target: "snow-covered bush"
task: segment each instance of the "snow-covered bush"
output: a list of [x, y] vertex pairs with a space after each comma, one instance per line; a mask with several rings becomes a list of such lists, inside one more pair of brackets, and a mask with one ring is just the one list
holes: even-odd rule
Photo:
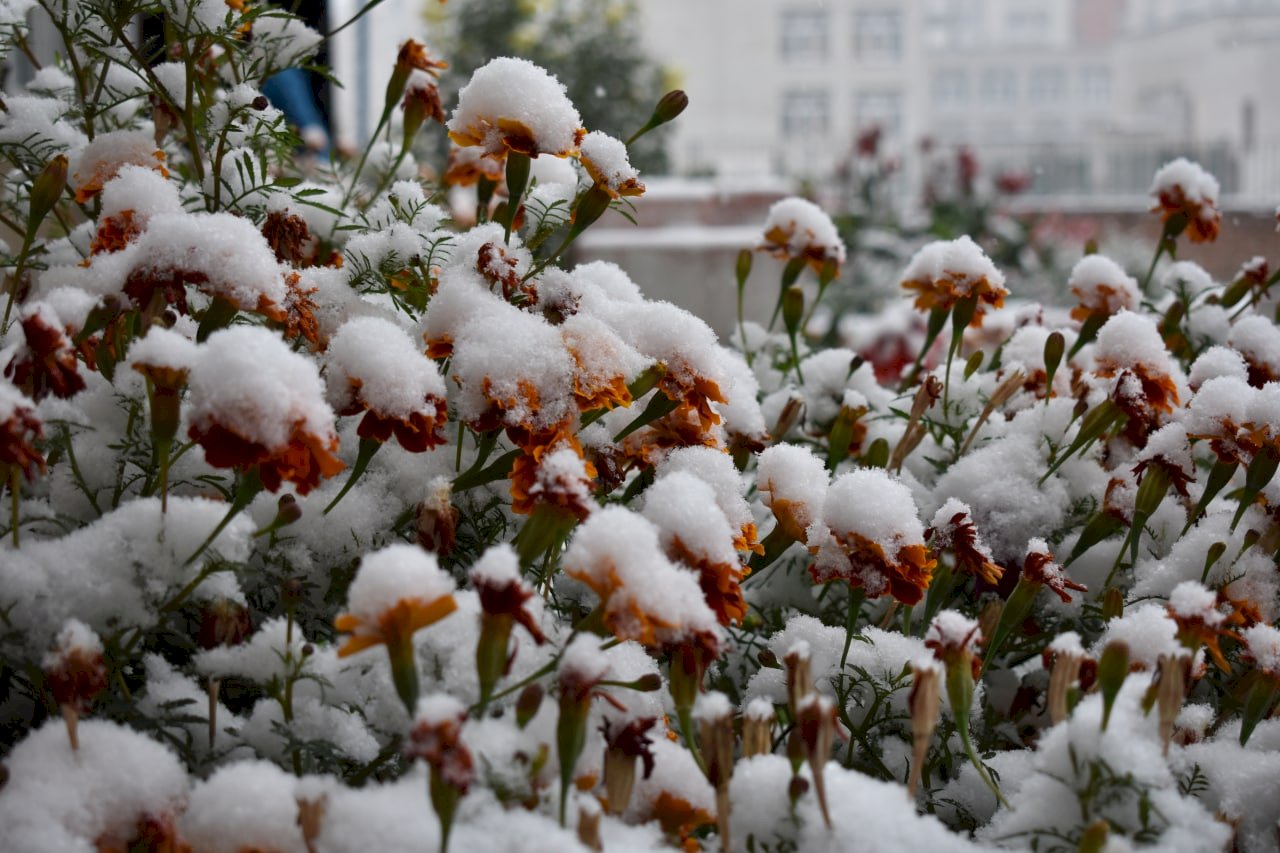
[[[1274, 849], [1280, 810], [1280, 575], [1280, 336], [1274, 273], [1257, 257], [1224, 285], [1187, 260], [1138, 278], [1104, 256], [1086, 257], [1069, 276], [1075, 307], [1021, 302], [1017, 284], [969, 237], [927, 244], [892, 274], [921, 333], [897, 333], [890, 367], [807, 341], [806, 318], [852, 256], [822, 209], [797, 198], [776, 204], [736, 266], [739, 288], [776, 286], [752, 279], [754, 251], [785, 260], [771, 326], [742, 322], [730, 349], [705, 324], [608, 263], [563, 264], [578, 237], [607, 211], [645, 192], [624, 141], [582, 124], [560, 81], [521, 59], [495, 58], [446, 109], [432, 83], [443, 62], [415, 41], [399, 51], [378, 133], [359, 156], [322, 165], [293, 154], [299, 141], [258, 89], [280, 62], [302, 63], [320, 38], [284, 12], [256, 3], [41, 2], [63, 39], [62, 56], [0, 106], [4, 288], [0, 392], [0, 679], [3, 728], [0, 839], [11, 850], [627, 850]], [[1165, 230], [1156, 256], [1219, 231], [1216, 182], [1180, 160], [1159, 172], [1152, 193]], [[456, 146], [439, 184], [426, 181], [411, 154], [415, 134], [447, 132]], [[166, 61], [149, 65], [130, 36], [136, 12], [166, 15]], [[26, 49], [20, 12], [36, 3], [11, 3], [3, 14], [5, 48]], [[688, 100], [668, 93], [636, 135], [676, 118]]]

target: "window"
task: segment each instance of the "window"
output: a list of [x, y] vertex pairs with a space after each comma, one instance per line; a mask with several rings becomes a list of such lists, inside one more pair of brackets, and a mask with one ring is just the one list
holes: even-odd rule
[[826, 59], [828, 51], [828, 17], [826, 12], [821, 10], [791, 9], [783, 11], [781, 33], [780, 52], [783, 59], [789, 61], [818, 61]]
[[1066, 96], [1066, 74], [1063, 68], [1050, 67], [1034, 68], [1030, 74], [1029, 95], [1032, 99], [1038, 102], [1053, 102], [1063, 100]]
[[1004, 67], [997, 67], [984, 69], [981, 76], [981, 96], [984, 101], [993, 102], [1011, 102], [1017, 99], [1017, 79], [1013, 69]]
[[874, 127], [880, 129], [886, 138], [900, 138], [902, 133], [902, 97], [897, 91], [866, 91], [855, 94], [854, 108], [855, 124], [857, 132], [868, 131]]
[[901, 13], [894, 11], [858, 12], [854, 18], [854, 46], [856, 59], [863, 62], [891, 62], [900, 60], [903, 52], [903, 26]]
[[940, 69], [934, 73], [932, 84], [932, 97], [936, 104], [957, 104], [966, 102], [969, 97], [969, 79], [967, 71], [960, 69]]
[[830, 110], [829, 95], [825, 90], [815, 89], [801, 89], [784, 91], [781, 115], [781, 128], [784, 136], [825, 136], [829, 130], [829, 116]]
[[1081, 99], [1087, 103], [1098, 105], [1104, 105], [1110, 100], [1110, 77], [1109, 70], [1104, 67], [1087, 67], [1082, 69], [1079, 76], [1080, 94]]

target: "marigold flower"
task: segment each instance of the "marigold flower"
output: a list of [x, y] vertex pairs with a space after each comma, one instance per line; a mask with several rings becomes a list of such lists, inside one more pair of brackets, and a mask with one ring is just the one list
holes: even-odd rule
[[758, 458], [757, 480], [764, 503], [770, 508], [780, 528], [791, 541], [803, 542], [807, 540], [809, 526], [821, 518], [829, 481], [825, 463], [808, 448], [799, 445], [779, 444], [766, 449]]
[[1217, 207], [1220, 188], [1218, 181], [1198, 164], [1183, 158], [1178, 158], [1164, 165], [1156, 174], [1150, 192], [1157, 202], [1150, 211], [1161, 213], [1163, 223], [1167, 224], [1172, 217], [1181, 214], [1185, 216], [1187, 233], [1193, 243], [1214, 242], [1219, 232], [1221, 214]]
[[712, 487], [693, 474], [681, 470], [661, 475], [646, 491], [643, 515], [658, 527], [663, 548], [670, 559], [693, 568], [699, 574], [699, 583], [707, 603], [715, 613], [720, 624], [740, 623], [748, 610], [740, 585], [748, 570], [740, 563], [734, 545], [735, 532], [724, 513], [717, 505]]
[[592, 131], [583, 138], [580, 145], [580, 155], [582, 163], [592, 180], [612, 198], [641, 196], [645, 190], [644, 184], [639, 181], [639, 172], [630, 165], [626, 145], [619, 140], [599, 131]]
[[604, 779], [606, 806], [610, 814], [620, 814], [625, 811], [630, 802], [635, 780], [637, 758], [641, 763], [645, 780], [650, 777], [654, 769], [653, 741], [649, 734], [656, 721], [656, 717], [639, 717], [620, 724], [606, 716], [602, 723], [601, 730], [605, 740]]
[[671, 649], [687, 641], [713, 649], [718, 635], [718, 620], [703, 598], [698, 579], [693, 573], [672, 563], [665, 557], [657, 528], [643, 517], [616, 505], [597, 511], [577, 528], [563, 559], [564, 572], [588, 585], [600, 598], [605, 626], [622, 640], [631, 639], [649, 647]]
[[442, 431], [447, 423], [447, 391], [435, 363], [423, 356], [405, 331], [391, 321], [372, 316], [351, 318], [335, 333], [328, 346], [328, 389], [340, 415], [364, 414], [357, 429], [358, 435], [383, 443], [394, 435], [403, 449], [411, 453], [419, 453], [446, 443]]
[[1067, 577], [1062, 566], [1055, 561], [1044, 540], [1037, 538], [1030, 540], [1022, 569], [1022, 577], [1031, 583], [1047, 587], [1065, 603], [1070, 603], [1072, 599], [1068, 590], [1087, 592], [1087, 587]]
[[815, 204], [804, 199], [793, 197], [776, 202], [768, 212], [761, 240], [757, 248], [781, 259], [803, 258], [815, 273], [820, 274], [829, 261], [838, 269], [846, 260], [846, 249], [831, 218]]
[[45, 673], [45, 684], [62, 711], [73, 751], [78, 748], [78, 719], [95, 697], [106, 689], [108, 676], [101, 640], [93, 630], [78, 620], [72, 619], [67, 621], [56, 639], [54, 648], [46, 654], [42, 662]]
[[1179, 402], [1178, 382], [1174, 378], [1175, 367], [1155, 325], [1145, 317], [1128, 311], [1121, 311], [1110, 318], [1099, 332], [1096, 344], [1094, 373], [1098, 378], [1114, 379], [1110, 397], [1128, 417], [1124, 432], [1136, 446], [1144, 446], [1148, 433], [1163, 422], [1163, 415], [1171, 414]]
[[474, 759], [461, 738], [462, 729], [467, 717], [466, 708], [455, 698], [446, 694], [438, 694], [420, 699], [404, 752], [410, 758], [423, 760], [438, 774], [441, 780], [463, 795], [475, 779]]
[[985, 583], [994, 586], [998, 584], [1004, 570], [995, 563], [992, 553], [978, 534], [969, 505], [951, 497], [936, 513], [931, 526], [924, 536], [936, 553], [944, 549], [952, 549], [958, 571], [980, 579]]
[[401, 47], [397, 57], [396, 66], [406, 69], [419, 71], [437, 79], [440, 71], [449, 68], [448, 62], [441, 60], [434, 60], [429, 56], [427, 46], [413, 39], [409, 39]]
[[458, 607], [453, 595], [455, 587], [452, 578], [439, 567], [434, 557], [415, 546], [399, 544], [365, 555], [348, 592], [347, 610], [335, 619], [334, 628], [349, 635], [337, 652], [340, 657], [346, 657], [374, 646], [386, 644], [393, 651], [409, 647], [414, 633], [448, 616]]
[[25, 307], [20, 321], [24, 342], [4, 368], [4, 375], [10, 378], [16, 386], [28, 392], [37, 402], [50, 394], [60, 398], [71, 398], [85, 387], [85, 382], [79, 373], [76, 348], [53, 309], [45, 303], [37, 302]]
[[447, 125], [450, 137], [458, 146], [481, 146], [487, 153], [505, 156], [506, 152], [513, 151], [531, 157], [546, 154], [563, 157], [575, 152], [584, 134], [578, 112], [569, 100], [563, 85], [543, 69], [524, 59], [500, 57], [478, 69], [459, 93], [458, 103]]
[[540, 436], [531, 438], [523, 445], [524, 453], [516, 459], [510, 475], [513, 513], [530, 514], [540, 504], [553, 506], [580, 520], [584, 519], [597, 507], [592, 493], [596, 470], [591, 463], [584, 460], [582, 449], [575, 436], [564, 430], [556, 430], [553, 439], [548, 440]]
[[1008, 293], [1004, 286], [1005, 278], [979, 246], [966, 235], [951, 241], [934, 241], [920, 249], [909, 262], [903, 274], [902, 287], [908, 291], [916, 293], [915, 307], [923, 312], [937, 309], [949, 311], [961, 300], [973, 299], [976, 305], [971, 325], [981, 326], [986, 307], [1001, 308]]
[[447, 167], [441, 180], [447, 185], [460, 187], [473, 185], [483, 178], [497, 185], [504, 179], [504, 165], [501, 157], [494, 155], [479, 147], [463, 147], [455, 145], [450, 148]]
[[323, 400], [322, 385], [313, 362], [295, 353], [275, 334], [259, 327], [240, 326], [211, 334], [191, 372], [189, 436], [204, 448], [206, 459], [213, 466], [245, 470], [256, 467], [264, 487], [276, 492], [284, 479], [293, 483], [301, 495], [317, 486], [321, 478], [336, 475], [345, 465], [334, 455], [339, 443], [333, 425], [333, 412]]
[[880, 469], [859, 469], [837, 477], [828, 491], [820, 524], [810, 529], [807, 547], [816, 558], [809, 571], [816, 584], [840, 578], [864, 589], [869, 597], [875, 598], [887, 593], [905, 604], [918, 604], [929, 584], [936, 563], [924, 542], [924, 531], [908, 488]]
[[104, 185], [115, 177], [126, 166], [130, 165], [150, 168], [167, 177], [169, 171], [164, 167], [165, 153], [156, 148], [154, 140], [148, 131], [117, 130], [99, 134], [74, 156], [70, 166], [70, 182], [75, 191], [76, 203], [84, 204], [103, 191]]
[[25, 475], [28, 481], [34, 481], [36, 474], [45, 470], [44, 456], [36, 449], [34, 442], [43, 436], [43, 425], [31, 401], [9, 383], [0, 380], [0, 468], [14, 466]]
[[1176, 586], [1171, 593], [1167, 607], [1168, 613], [1177, 625], [1178, 640], [1193, 653], [1202, 646], [1207, 650], [1217, 666], [1224, 672], [1229, 672], [1230, 668], [1219, 645], [1219, 638], [1224, 636], [1240, 641], [1240, 636], [1225, 628], [1228, 617], [1218, 606], [1219, 596], [1196, 581], [1184, 581]]
[[315, 264], [317, 260], [319, 240], [311, 232], [306, 220], [285, 210], [272, 210], [267, 213], [260, 230], [280, 263], [287, 263], [297, 267], [307, 267]]
[[1133, 310], [1141, 303], [1141, 294], [1136, 280], [1111, 259], [1098, 253], [1084, 257], [1073, 266], [1067, 285], [1080, 302], [1071, 311], [1071, 318], [1083, 324], [1093, 317], [1098, 323], [1123, 310]]
[[487, 616], [499, 617], [522, 626], [537, 644], [542, 644], [546, 638], [528, 602], [535, 598], [535, 591], [521, 578], [515, 552], [508, 546], [494, 546], [469, 571], [468, 576], [476, 590], [483, 613]]
[[633, 398], [629, 386], [651, 362], [626, 343], [602, 321], [593, 317], [576, 314], [565, 319], [559, 326], [565, 348], [574, 361], [573, 392], [578, 409], [582, 412], [630, 406]]

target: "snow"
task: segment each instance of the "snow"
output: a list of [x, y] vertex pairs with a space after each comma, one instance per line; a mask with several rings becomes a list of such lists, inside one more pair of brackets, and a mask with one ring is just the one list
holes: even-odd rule
[[938, 614], [930, 624], [925, 636], [925, 644], [935, 644], [939, 649], [954, 650], [964, 650], [976, 655], [983, 638], [976, 620], [968, 618], [964, 614], [954, 610], [944, 610]]
[[1185, 200], [1210, 206], [1216, 206], [1220, 191], [1218, 180], [1196, 163], [1180, 157], [1161, 167], [1154, 177], [1150, 192], [1154, 196], [1158, 197], [1180, 191]]
[[1113, 259], [1101, 254], [1092, 254], [1081, 258], [1072, 268], [1068, 281], [1068, 286], [1086, 308], [1108, 316], [1122, 310], [1132, 310], [1141, 303], [1141, 294], [1136, 279], [1129, 275]]
[[806, 447], [788, 444], [778, 444], [766, 449], [758, 458], [758, 487], [763, 494], [765, 505], [773, 508], [775, 515], [782, 519], [782, 513], [790, 513], [799, 532], [807, 530], [812, 523], [822, 517], [829, 484], [829, 476], [823, 460]]
[[1233, 326], [1228, 339], [1228, 345], [1241, 354], [1250, 365], [1261, 370], [1272, 380], [1280, 380], [1280, 329], [1270, 319], [1260, 315], [1251, 315], [1242, 318]]
[[396, 544], [365, 555], [347, 594], [347, 612], [358, 618], [365, 626], [376, 626], [384, 613], [392, 609], [401, 601], [415, 600], [425, 604], [451, 595], [456, 590], [452, 576], [440, 569], [434, 556], [413, 545]]
[[[341, 401], [353, 394], [372, 410], [383, 416], [402, 419], [423, 410], [429, 398], [443, 400], [446, 396], [446, 387], [434, 362], [424, 356], [407, 333], [399, 325], [381, 318], [369, 316], [352, 318], [340, 327], [329, 343], [327, 376], [330, 399]], [[434, 406], [428, 409], [434, 415]], [[337, 408], [345, 408], [340, 402]]]
[[776, 201], [770, 208], [767, 214], [760, 243], [761, 248], [770, 249], [777, 248], [792, 257], [815, 256], [819, 261], [832, 260], [838, 265], [846, 261], [846, 248], [831, 217], [813, 202], [796, 197]]
[[1259, 668], [1273, 677], [1280, 677], [1280, 631], [1269, 625], [1260, 623], [1243, 630], [1241, 634], [1250, 657]]
[[716, 496], [712, 487], [691, 473], [676, 470], [659, 478], [645, 491], [642, 515], [658, 528], [663, 546], [670, 555], [677, 542], [694, 556], [713, 564], [737, 567], [738, 562], [733, 543], [736, 533], [725, 515], [716, 502]]
[[583, 163], [590, 174], [612, 195], [637, 195], [643, 192], [644, 186], [639, 180], [639, 173], [629, 162], [627, 149], [623, 142], [600, 131], [591, 131], [581, 140], [580, 155]]
[[924, 532], [910, 488], [880, 469], [861, 468], [840, 475], [832, 482], [822, 507], [821, 523], [833, 533], [840, 536], [856, 534], [876, 544], [891, 558], [901, 547], [924, 544]]
[[194, 342], [183, 334], [158, 326], [152, 326], [143, 337], [132, 344], [129, 353], [131, 363], [140, 368], [162, 368], [185, 372], [189, 372], [200, 358], [200, 350]]
[[458, 95], [458, 103], [447, 125], [451, 137], [458, 145], [482, 145], [490, 154], [504, 151], [504, 122], [518, 123], [518, 130], [531, 134], [533, 147], [530, 155], [547, 154], [563, 156], [576, 149], [576, 135], [581, 128], [581, 118], [567, 96], [564, 85], [543, 69], [527, 60], [510, 57], [500, 57], [477, 69]]
[[276, 334], [261, 327], [239, 326], [212, 333], [201, 348], [190, 375], [189, 418], [193, 429], [202, 429], [213, 423], [224, 425], [246, 439], [270, 450], [288, 445], [295, 428], [322, 438], [334, 435], [334, 414], [325, 399], [323, 386], [315, 362], [295, 352]]
[[79, 749], [72, 751], [62, 721], [54, 718], [30, 733], [5, 757], [8, 781], [0, 795], [0, 826], [5, 827], [5, 847], [15, 851], [66, 851], [70, 853], [89, 853], [98, 849], [99, 839], [132, 840], [139, 820], [148, 817], [162, 820], [178, 812], [187, 794], [187, 773], [173, 751], [140, 733], [113, 722], [85, 719], [78, 724]]
[[297, 821], [298, 807], [294, 791], [297, 780], [274, 764], [261, 761], [240, 761], [218, 769], [206, 780], [194, 786], [180, 824], [184, 841], [210, 853], [234, 853], [247, 848], [268, 849], [286, 853], [307, 853]]
[[950, 241], [939, 240], [929, 243], [913, 255], [902, 274], [903, 281], [937, 282], [944, 281], [948, 283], [957, 298], [963, 298], [988, 289], [998, 291], [1004, 289], [1005, 277], [995, 266], [979, 245], [966, 235]]
[[1147, 603], [1134, 608], [1127, 608], [1124, 615], [1108, 622], [1106, 628], [1094, 645], [1094, 655], [1098, 657], [1106, 646], [1114, 642], [1120, 642], [1128, 645], [1130, 666], [1155, 671], [1159, 656], [1181, 656], [1189, 653], [1176, 639], [1177, 626], [1162, 605]]

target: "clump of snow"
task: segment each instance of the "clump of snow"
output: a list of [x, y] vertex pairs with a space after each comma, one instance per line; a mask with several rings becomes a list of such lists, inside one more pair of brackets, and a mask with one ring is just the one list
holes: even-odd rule
[[1004, 276], [977, 243], [966, 235], [950, 241], [940, 240], [929, 243], [913, 255], [901, 276], [904, 281], [938, 282], [945, 280], [953, 290], [955, 297], [962, 298], [975, 294], [978, 287], [1002, 290], [1005, 283]]
[[1121, 310], [1131, 310], [1141, 303], [1141, 294], [1136, 279], [1129, 275], [1112, 258], [1099, 254], [1092, 254], [1081, 258], [1073, 267], [1068, 279], [1068, 287], [1080, 299], [1083, 306], [1091, 310], [1108, 315], [1116, 313]]
[[354, 317], [341, 327], [329, 342], [327, 379], [331, 399], [338, 401], [337, 408], [345, 408], [348, 399], [354, 393], [373, 410], [387, 417], [404, 418], [423, 409], [427, 397], [443, 400], [448, 392], [434, 362], [424, 356], [406, 332], [397, 324], [379, 317]]
[[451, 137], [458, 145], [481, 145], [490, 153], [500, 153], [508, 147], [503, 135], [510, 132], [530, 135], [531, 155], [548, 154], [563, 156], [576, 148], [582, 118], [567, 97], [564, 85], [543, 69], [528, 60], [510, 57], [500, 57], [477, 69], [459, 93], [457, 105], [447, 125]]
[[626, 145], [621, 141], [600, 131], [591, 131], [581, 140], [580, 153], [585, 166], [595, 179], [604, 186], [612, 194], [634, 195], [643, 192], [644, 186], [639, 181], [639, 173], [629, 162]]
[[1160, 168], [1154, 177], [1150, 193], [1157, 198], [1179, 190], [1186, 200], [1212, 206], [1216, 206], [1220, 191], [1220, 185], [1216, 178], [1198, 164], [1180, 156]]
[[791, 197], [775, 202], [769, 209], [763, 229], [761, 247], [768, 249], [777, 249], [792, 257], [814, 257], [820, 262], [830, 260], [842, 265], [846, 259], [846, 248], [831, 217], [817, 205], [803, 198]]
[[413, 545], [396, 544], [365, 555], [347, 594], [347, 612], [356, 617], [365, 625], [376, 626], [381, 616], [402, 601], [409, 600], [429, 602], [449, 596], [455, 591], [455, 584], [451, 576], [439, 567], [434, 556]]

